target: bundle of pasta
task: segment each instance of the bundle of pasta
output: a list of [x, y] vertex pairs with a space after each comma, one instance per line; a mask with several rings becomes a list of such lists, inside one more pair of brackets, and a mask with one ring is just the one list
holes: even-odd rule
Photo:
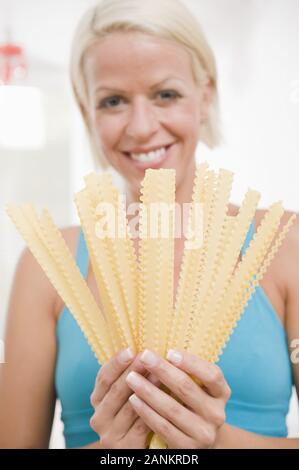
[[[217, 173], [208, 169], [208, 165], [204, 163], [197, 168], [188, 222], [188, 233], [186, 237], [176, 299], [173, 299], [174, 245], [176, 216], [175, 195], [175, 171], [163, 169], [157, 170], [147, 170], [142, 184], [139, 225], [138, 259], [127, 219], [124, 201], [113, 185], [110, 174], [90, 174], [85, 179], [86, 187], [74, 196], [98, 289], [101, 304], [97, 304], [79, 270], [60, 232], [46, 209], [39, 216], [31, 205], [16, 206], [8, 205], [7, 211], [30, 249], [78, 323], [101, 365], [122, 348], [130, 347], [136, 352], [149, 348], [165, 357], [167, 349], [174, 348], [189, 351], [211, 362], [217, 362], [222, 351], [255, 289], [265, 272], [293, 221], [292, 216], [278, 234], [283, 210], [281, 203], [273, 204], [263, 219], [244, 256], [240, 260], [239, 255], [251, 222], [254, 216], [260, 196], [256, 191], [248, 191], [236, 216], [229, 216], [228, 211], [229, 198], [234, 174], [222, 169]], [[103, 235], [98, 228], [100, 214], [103, 207], [108, 207], [114, 221], [112, 229]], [[157, 435], [151, 439], [150, 448], [162, 448], [167, 446]]]

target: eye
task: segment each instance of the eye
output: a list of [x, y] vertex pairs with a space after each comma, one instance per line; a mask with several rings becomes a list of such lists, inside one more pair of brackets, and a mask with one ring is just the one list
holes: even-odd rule
[[163, 90], [158, 93], [163, 100], [164, 101], [170, 101], [178, 99], [181, 96], [177, 91], [173, 90]]
[[119, 102], [123, 99], [120, 96], [116, 95], [104, 99], [100, 102], [98, 107], [101, 108], [115, 108], [121, 103]]

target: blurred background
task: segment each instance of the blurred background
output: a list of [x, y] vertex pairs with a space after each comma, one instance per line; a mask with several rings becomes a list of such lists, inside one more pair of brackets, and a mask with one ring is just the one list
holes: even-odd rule
[[[84, 11], [96, 1], [87, 0], [0, 0], [0, 82], [9, 81], [11, 85], [19, 85], [8, 94], [0, 87], [0, 285], [0, 354], [4, 352], [2, 339], [8, 300], [15, 266], [24, 243], [5, 213], [4, 206], [10, 202], [31, 202], [39, 209], [47, 206], [59, 227], [78, 224], [72, 195], [83, 186], [83, 176], [94, 169], [81, 119], [75, 105], [70, 87], [68, 69], [71, 40], [76, 24]], [[211, 151], [199, 144], [197, 155], [198, 161], [207, 160], [212, 166], [230, 169], [235, 173], [232, 201], [239, 204], [248, 187], [262, 191], [261, 207], [265, 207], [277, 200], [282, 200], [286, 209], [299, 211], [299, 2], [294, 0], [184, 0], [197, 16], [215, 53], [218, 66], [223, 143], [217, 150]], [[51, 448], [64, 447], [58, 402], [51, 441]], [[299, 435], [298, 405], [294, 394], [288, 419], [290, 435]], [[6, 66], [8, 56], [13, 66], [9, 71]]]

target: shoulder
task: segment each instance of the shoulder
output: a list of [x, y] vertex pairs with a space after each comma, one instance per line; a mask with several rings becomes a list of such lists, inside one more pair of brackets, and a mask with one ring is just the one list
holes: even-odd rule
[[292, 225], [285, 238], [285, 241], [282, 245], [283, 267], [285, 266], [285, 269], [287, 273], [287, 285], [288, 297], [298, 296], [298, 303], [297, 307], [299, 308], [299, 214], [292, 212], [285, 212], [285, 213], [282, 219], [283, 226], [291, 216], [295, 214], [295, 219]]
[[[288, 337], [289, 349], [293, 369], [294, 379], [298, 395], [299, 397], [299, 364], [297, 359], [298, 355], [299, 322], [299, 214], [296, 213], [296, 218], [285, 239], [285, 243], [282, 245], [281, 268], [286, 274], [286, 319], [286, 332]], [[284, 216], [286, 222], [289, 217], [295, 213], [287, 212]]]
[[230, 203], [228, 205], [228, 215], [232, 216], [236, 216], [238, 212], [240, 207], [234, 204]]
[[[280, 221], [279, 234], [290, 218], [295, 214], [295, 219], [293, 223], [282, 242], [282, 243], [274, 259], [274, 263], [276, 264], [278, 273], [277, 275], [286, 294], [287, 298], [294, 295], [298, 290], [299, 284], [299, 214], [295, 212], [285, 211]], [[259, 210], [256, 214], [255, 220], [257, 228], [266, 212], [266, 210]]]
[[[278, 251], [271, 264], [274, 269], [272, 271], [275, 275], [277, 281], [282, 289], [286, 291], [292, 287], [295, 282], [298, 290], [299, 262], [299, 214], [291, 211], [285, 211], [281, 218], [278, 234], [280, 233], [290, 217], [294, 214], [296, 215], [295, 219], [293, 223], [282, 242], [282, 243]], [[268, 209], [257, 209], [254, 217], [255, 231], [259, 226]], [[239, 210], [239, 206], [230, 203], [229, 208], [229, 215], [236, 216]]]
[[68, 247], [73, 255], [74, 257], [76, 254], [77, 246], [79, 235], [80, 227], [78, 226], [70, 226], [68, 227], [60, 228], [60, 231]]
[[[299, 261], [298, 260], [299, 252], [299, 213], [294, 212], [290, 211], [284, 211], [283, 215], [280, 222], [279, 233], [283, 228], [290, 218], [295, 214], [295, 218], [294, 222], [286, 235], [284, 240], [282, 244], [284, 253], [285, 256], [288, 252], [290, 256], [295, 256], [295, 260]], [[255, 231], [259, 226], [268, 209], [257, 209], [254, 217]], [[229, 215], [233, 216], [237, 215], [240, 208], [239, 206], [233, 204], [229, 204]]]
[[[48, 447], [49, 439], [52, 425], [55, 402], [55, 391], [54, 374], [57, 352], [55, 305], [58, 295], [40, 266], [27, 247], [25, 248], [18, 260], [12, 285], [7, 313], [5, 321], [5, 380], [0, 380], [0, 421], [5, 432], [0, 437], [0, 446], [12, 445], [16, 448], [41, 448]], [[68, 227], [60, 230], [72, 254], [76, 249], [76, 242], [79, 231], [78, 227]], [[24, 428], [27, 432], [15, 432]]]
[[[299, 214], [295, 212], [289, 211], [285, 211], [282, 216], [280, 222], [279, 233], [283, 228], [291, 217], [295, 214], [295, 218], [293, 223], [286, 235], [282, 244], [282, 249], [284, 256], [288, 257], [288, 261], [292, 263], [292, 259], [298, 262], [299, 250]], [[255, 220], [256, 228], [259, 226], [263, 218], [267, 211], [266, 209], [256, 211]]]
[[[21, 254], [18, 263], [15, 273], [14, 284], [14, 296], [23, 298], [26, 291], [28, 295], [32, 295], [32, 289], [34, 285], [35, 296], [37, 295], [43, 299], [43, 304], [49, 308], [55, 317], [55, 320], [63, 307], [63, 302], [59, 295], [51, 283], [41, 267], [32, 254], [30, 250], [26, 247]], [[71, 253], [75, 258], [79, 232], [79, 226], [71, 226], [61, 228], [59, 229]]]

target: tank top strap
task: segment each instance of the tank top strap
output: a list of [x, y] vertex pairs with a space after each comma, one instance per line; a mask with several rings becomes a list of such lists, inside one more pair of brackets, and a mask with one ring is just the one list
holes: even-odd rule
[[245, 241], [242, 247], [241, 252], [242, 256], [244, 256], [254, 235], [255, 229], [255, 227], [254, 220], [253, 220], [250, 225], [247, 233]]
[[88, 263], [89, 259], [88, 252], [83, 232], [82, 228], [80, 226], [80, 231], [78, 245], [76, 257], [76, 262], [78, 266], [83, 277], [85, 278], [87, 277], [88, 269]]

